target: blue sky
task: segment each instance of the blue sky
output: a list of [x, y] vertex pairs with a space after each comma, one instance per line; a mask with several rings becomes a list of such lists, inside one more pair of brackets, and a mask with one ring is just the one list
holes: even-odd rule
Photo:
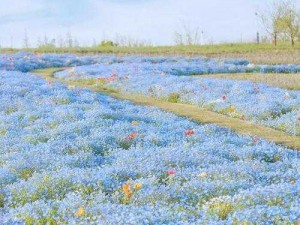
[[[269, 0], [156, 0], [0, 0], [0, 46], [8, 46], [21, 47], [23, 42], [25, 30], [26, 30], [29, 38], [30, 45], [33, 46], [39, 37], [43, 38], [45, 34], [50, 38], [57, 38], [69, 32], [78, 39], [79, 43], [86, 45], [91, 44], [94, 38], [98, 41], [105, 38], [114, 40], [117, 35], [124, 37], [128, 37], [140, 40], [148, 40], [157, 45], [174, 44], [174, 32], [182, 30], [183, 24], [193, 29], [199, 28], [203, 33], [202, 42], [233, 42], [242, 40], [246, 41], [254, 39], [257, 31], [261, 30], [254, 12], [259, 8], [263, 8]], [[300, 1], [296, 0], [297, 4], [300, 5]]]

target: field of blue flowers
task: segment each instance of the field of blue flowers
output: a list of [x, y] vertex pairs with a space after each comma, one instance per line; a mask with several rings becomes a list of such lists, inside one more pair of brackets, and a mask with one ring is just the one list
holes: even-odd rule
[[[104, 95], [76, 87], [71, 89], [67, 85], [47, 81], [31, 74], [19, 72], [44, 67], [85, 65], [96, 63], [100, 65], [74, 68], [56, 75], [66, 78], [88, 78], [92, 76], [99, 78], [101, 82], [119, 88], [132, 89], [131, 82], [136, 86], [135, 92], [143, 92], [143, 88], [151, 83], [156, 87], [158, 80], [166, 82], [159, 85], [174, 91], [194, 87], [189, 85], [197, 81], [190, 77], [171, 76], [167, 70], [161, 71], [158, 60], [169, 60], [178, 66], [172, 59], [160, 58], [140, 58], [141, 62], [131, 62], [137, 57], [126, 57], [128, 67], [122, 69], [122, 62], [107, 56], [102, 57], [49, 56], [29, 56], [21, 53], [19, 59], [8, 59], [8, 55], [2, 56], [0, 78], [0, 224], [244, 224], [297, 224], [300, 220], [300, 153], [268, 142], [255, 137], [237, 135], [227, 129], [212, 125], [201, 125], [152, 107], [138, 106], [126, 101], [120, 101]], [[240, 89], [242, 93], [262, 92], [267, 99], [278, 98], [284, 90], [271, 88], [258, 83], [256, 87], [233, 83], [234, 90]], [[226, 104], [232, 97], [230, 83], [219, 84], [207, 79], [199, 81], [204, 90], [225, 88], [228, 92], [216, 92], [214, 99], [220, 99], [220, 104]], [[299, 92], [287, 92], [289, 96], [286, 105], [299, 106]], [[171, 83], [173, 78], [178, 82], [179, 89]], [[141, 82], [138, 90], [136, 79]], [[159, 89], [149, 92], [158, 93]], [[121, 72], [127, 68], [128, 73]], [[141, 71], [154, 71], [147, 73]]]
[[[96, 85], [103, 85], [125, 93], [136, 94], [158, 98], [173, 102], [178, 102], [196, 105], [200, 107], [233, 117], [271, 127], [298, 136], [300, 135], [300, 91], [290, 91], [283, 89], [269, 86], [262, 83], [255, 83], [248, 81], [243, 81], [194, 77], [187, 75], [206, 73], [235, 73], [249, 71], [256, 67], [243, 60], [228, 60], [220, 61], [201, 58], [183, 59], [185, 58], [152, 58], [130, 57], [121, 57], [117, 62], [115, 58], [111, 58], [105, 63], [98, 63], [94, 65], [80, 66], [56, 73], [55, 76], [64, 79], [88, 79], [92, 78], [97, 80]], [[283, 66], [272, 66], [275, 73], [278, 68], [285, 68], [277, 71], [287, 71], [294, 72], [299, 70], [300, 65], [287, 65]], [[270, 66], [256, 66], [261, 73], [266, 70]], [[181, 74], [186, 76], [178, 76]]]

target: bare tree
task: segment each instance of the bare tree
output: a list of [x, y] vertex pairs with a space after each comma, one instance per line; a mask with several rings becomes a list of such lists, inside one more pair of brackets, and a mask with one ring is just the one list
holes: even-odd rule
[[200, 27], [193, 28], [183, 23], [182, 30], [182, 32], [175, 32], [174, 35], [174, 40], [176, 45], [197, 45], [200, 43], [199, 28]]
[[183, 36], [184, 35], [178, 32], [175, 32], [174, 35], [174, 40], [176, 45], [184, 45]]

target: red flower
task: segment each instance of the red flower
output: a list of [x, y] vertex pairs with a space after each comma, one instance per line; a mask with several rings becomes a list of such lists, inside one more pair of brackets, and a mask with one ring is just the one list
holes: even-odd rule
[[176, 174], [176, 170], [174, 169], [171, 169], [167, 170], [167, 172], [168, 176], [175, 175]]
[[261, 90], [260, 89], [260, 88], [256, 83], [254, 86], [254, 90], [257, 91]]
[[185, 131], [185, 135], [188, 136], [194, 135], [195, 133], [195, 131], [191, 129], [189, 129]]
[[226, 95], [223, 95], [222, 98], [223, 101], [226, 101], [227, 98]]
[[300, 117], [298, 117], [297, 120], [300, 121]]

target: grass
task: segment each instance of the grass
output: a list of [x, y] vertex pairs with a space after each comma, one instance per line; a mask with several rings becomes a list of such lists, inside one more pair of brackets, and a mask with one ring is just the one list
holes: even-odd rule
[[196, 77], [217, 78], [221, 79], [242, 80], [247, 80], [249, 81], [268, 84], [268, 85], [282, 88], [290, 90], [300, 90], [300, 74], [215, 74], [211, 75], [200, 75]]
[[37, 53], [63, 53], [86, 54], [98, 54], [102, 53], [106, 54], [135, 54], [158, 55], [189, 55], [187, 56], [203, 55], [208, 57], [241, 58], [245, 58], [249, 60], [253, 63], [262, 64], [296, 63], [300, 64], [300, 42], [297, 42], [294, 48], [287, 42], [281, 42], [276, 47], [269, 43], [260, 43], [262, 44], [248, 43], [222, 44], [210, 45], [175, 46], [157, 46], [135, 47], [113, 47], [111, 46], [95, 47], [60, 48], [43, 48], [21, 49], [0, 49], [0, 53], [13, 53], [19, 51], [27, 51]]
[[68, 84], [69, 85], [74, 85], [81, 88], [85, 88], [100, 92], [122, 100], [129, 100], [138, 104], [142, 105], [159, 107], [161, 109], [192, 120], [196, 122], [214, 124], [231, 129], [239, 134], [243, 134], [252, 136], [256, 136], [296, 150], [300, 150], [300, 137], [290, 135], [281, 131], [255, 124], [251, 122], [241, 120], [236, 118], [232, 118], [227, 116], [203, 109], [193, 105], [179, 103], [175, 103], [149, 97], [137, 95], [122, 94], [115, 90], [108, 89], [100, 85], [91, 84], [87, 82], [85, 83], [81, 81], [70, 81], [54, 78], [53, 73], [62, 69], [51, 68], [43, 70], [33, 71], [31, 72], [42, 77], [50, 81], [56, 81]]

